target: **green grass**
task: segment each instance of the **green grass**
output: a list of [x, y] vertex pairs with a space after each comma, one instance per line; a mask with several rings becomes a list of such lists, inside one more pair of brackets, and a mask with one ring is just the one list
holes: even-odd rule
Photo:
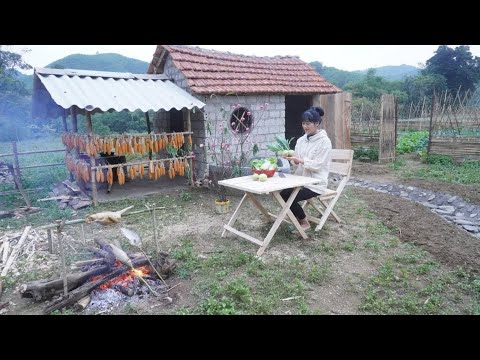
[[[237, 249], [231, 249], [216, 253], [206, 259], [201, 259], [193, 253], [192, 243], [187, 240], [181, 243], [173, 252], [174, 256], [180, 262], [176, 272], [180, 278], [187, 272], [196, 282], [194, 292], [199, 299], [197, 307], [189, 309], [182, 309], [180, 313], [215, 315], [256, 314], [271, 314], [282, 313], [286, 309], [295, 314], [309, 313], [309, 308], [303, 299], [307, 297], [306, 291], [310, 284], [323, 284], [328, 278], [331, 268], [329, 264], [319, 264], [313, 261], [306, 261], [295, 258], [284, 260], [276, 260], [267, 264], [258, 259], [251, 253], [247, 253]], [[286, 303], [281, 299], [299, 296], [293, 300]]]
[[[23, 187], [27, 190], [27, 195], [33, 205], [37, 199], [47, 196], [52, 184], [67, 179], [68, 172], [64, 164], [52, 167], [28, 169], [21, 170], [21, 178]], [[17, 150], [20, 152], [46, 150], [62, 149], [63, 145], [59, 137], [50, 137], [17, 142]], [[54, 153], [47, 153], [24, 155], [19, 155], [19, 163], [20, 167], [44, 164], [59, 163], [64, 162], [65, 152], [58, 152]], [[25, 206], [25, 202], [19, 192], [0, 196], [0, 206], [7, 209], [12, 209], [21, 206]], [[4, 142], [0, 144], [0, 153], [4, 154], [13, 152], [11, 142]], [[15, 189], [13, 183], [6, 184], [0, 184], [0, 192], [7, 192]], [[13, 164], [13, 156], [9, 156], [0, 158], [2, 162]], [[28, 191], [30, 189], [36, 189], [42, 188], [34, 191]]]
[[417, 178], [426, 179], [450, 183], [464, 184], [469, 185], [480, 184], [480, 161], [469, 161], [457, 165], [450, 163], [451, 164], [437, 163], [429, 164], [423, 168], [409, 171], [405, 169], [404, 176], [407, 179]]
[[[215, 194], [205, 195], [204, 189], [190, 189], [178, 193], [152, 195], [146, 198], [128, 199], [99, 204], [94, 211], [118, 210], [134, 204], [134, 210], [145, 208], [146, 203], [166, 208], [157, 212], [161, 249], [169, 252], [177, 263], [172, 279], [172, 284], [180, 282], [188, 285], [188, 293], [182, 293], [182, 297], [189, 299], [188, 303], [166, 309], [170, 314], [314, 314], [326, 312], [331, 289], [340, 286], [346, 295], [356, 297], [349, 310], [356, 313], [377, 314], [480, 314], [480, 279], [459, 269], [449, 269], [436, 262], [432, 256], [413, 245], [401, 243], [396, 235], [398, 231], [385, 227], [364, 201], [356, 198], [351, 188], [346, 188], [334, 211], [345, 221], [341, 224], [328, 221], [321, 233], [311, 233], [312, 239], [302, 242], [289, 232], [286, 225], [281, 225], [263, 260], [255, 256], [256, 246], [230, 235], [227, 239], [221, 238], [221, 219], [209, 213], [204, 204], [213, 200]], [[0, 229], [18, 229], [28, 224], [35, 226], [51, 223], [60, 218], [71, 219], [75, 216], [71, 210], [61, 211], [54, 203], [41, 203], [42, 212], [22, 219], [0, 219]], [[125, 217], [125, 225], [133, 227], [145, 241], [147, 253], [153, 254], [155, 247], [150, 219], [146, 213]], [[4, 285], [9, 292], [21, 283], [45, 278], [59, 272], [59, 262], [48, 271], [26, 271], [17, 276], [10, 275], [4, 279]], [[219, 222], [218, 231], [204, 234], [193, 232], [171, 232], [172, 227], [185, 225], [187, 217], [194, 216], [200, 222]], [[84, 254], [67, 251], [66, 258], [68, 264], [81, 258]], [[110, 240], [118, 236], [118, 229], [113, 227], [102, 233]], [[93, 207], [76, 211], [75, 218], [82, 218], [93, 211]], [[141, 314], [145, 310], [137, 306], [124, 309], [127, 314]], [[91, 241], [101, 227], [86, 227]], [[271, 224], [260, 229], [266, 235]], [[251, 226], [246, 220], [239, 218], [245, 227]], [[127, 243], [123, 240], [126, 250], [130, 250]], [[79, 231], [70, 226], [68, 231]], [[271, 254], [276, 252], [282, 255], [276, 257]], [[169, 232], [162, 231], [169, 226]]]
[[[363, 297], [360, 309], [366, 313], [379, 314], [402, 314], [417, 315], [457, 313], [464, 314], [474, 314], [478, 308], [480, 297], [473, 277], [461, 269], [445, 271], [439, 271], [439, 265], [429, 257], [428, 253], [419, 249], [413, 245], [407, 243], [400, 246], [401, 253], [387, 258], [374, 275], [370, 278], [367, 290]], [[464, 301], [469, 297], [471, 301]]]
[[403, 156], [398, 156], [395, 162], [389, 164], [390, 168], [396, 172], [405, 180], [416, 179], [423, 179], [441, 182], [471, 185], [480, 185], [480, 161], [466, 161], [457, 164], [452, 161], [450, 157], [442, 155], [432, 155], [424, 158], [424, 163], [417, 167], [409, 167]]

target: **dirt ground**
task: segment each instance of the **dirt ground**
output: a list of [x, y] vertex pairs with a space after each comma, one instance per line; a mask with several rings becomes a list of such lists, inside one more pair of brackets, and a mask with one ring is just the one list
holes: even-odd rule
[[[450, 224], [423, 206], [404, 199], [360, 188], [348, 187], [335, 210], [345, 222], [339, 224], [329, 220], [321, 234], [312, 233], [308, 240], [300, 240], [282, 226], [262, 258], [266, 264], [282, 261], [304, 261], [307, 267], [318, 266], [328, 272], [327, 280], [309, 286], [309, 296], [302, 305], [308, 305], [312, 312], [323, 314], [359, 314], [362, 301], [361, 294], [367, 286], [367, 281], [382, 263], [384, 258], [393, 254], [388, 245], [391, 235], [396, 236], [403, 243], [415, 244], [448, 269], [462, 268], [474, 274], [480, 274], [480, 242], [474, 237]], [[230, 235], [225, 239], [220, 237], [223, 225], [231, 216], [233, 209], [227, 214], [215, 214], [213, 200], [215, 195], [205, 189], [200, 189], [185, 195], [189, 190], [182, 184], [177, 184], [157, 195], [140, 201], [151, 203], [155, 202], [166, 209], [158, 212], [161, 249], [170, 252], [178, 248], [180, 243], [191, 242], [192, 251], [198, 259], [208, 262], [218, 261], [232, 252], [247, 254], [255, 253], [257, 246]], [[204, 289], [194, 281], [197, 269], [187, 278], [177, 275], [167, 279], [167, 283], [175, 288], [159, 301], [148, 297], [134, 306], [112, 309], [111, 314], [175, 314], [183, 309], [197, 307]], [[418, 180], [406, 182], [400, 179], [385, 165], [361, 163], [355, 163], [352, 176], [387, 183], [401, 183], [461, 196], [476, 204], [480, 204], [479, 190], [473, 187]], [[14, 303], [6, 314], [41, 314], [45, 304], [32, 304], [31, 299], [21, 299], [17, 291], [9, 290], [3, 295], [0, 304], [10, 301]], [[251, 210], [238, 220], [238, 227], [254, 236], [264, 237], [270, 228], [264, 224], [252, 205]], [[371, 220], [360, 211], [365, 204], [388, 228], [388, 233], [381, 233], [378, 242], [372, 245], [368, 231], [375, 227], [375, 220]], [[125, 225], [135, 227], [148, 241], [153, 242], [149, 219], [136, 215], [125, 219]], [[96, 225], [87, 229], [87, 239], [97, 235], [108, 239], [118, 236], [118, 229]], [[281, 303], [275, 314], [296, 313], [296, 309], [287, 302]], [[224, 272], [240, 275], [228, 262], [217, 274]], [[462, 313], [462, 306], [456, 303], [454, 313]], [[235, 195], [230, 198], [235, 207], [240, 197]], [[372, 253], [365, 250], [369, 246], [380, 247]]]
[[[477, 273], [480, 271], [480, 242], [467, 233], [450, 224], [424, 206], [402, 198], [355, 187], [354, 191], [360, 198], [364, 199], [375, 214], [380, 217], [385, 224], [396, 231], [401, 241], [414, 243], [421, 246], [441, 262], [454, 267], [460, 266]], [[352, 176], [385, 183], [398, 183], [450, 194], [462, 197], [473, 204], [480, 204], [480, 191], [478, 187], [459, 184], [452, 184], [420, 179], [413, 179], [406, 182], [395, 176], [386, 164], [368, 163], [355, 162], [352, 172]], [[417, 166], [416, 162], [410, 161], [409, 166]]]

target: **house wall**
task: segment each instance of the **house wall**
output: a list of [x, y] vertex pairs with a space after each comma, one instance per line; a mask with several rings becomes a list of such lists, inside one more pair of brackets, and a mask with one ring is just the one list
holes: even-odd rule
[[[208, 174], [208, 164], [212, 160], [205, 159], [204, 148], [199, 147], [207, 144], [206, 138], [210, 136], [207, 132], [207, 124], [218, 124], [224, 120], [222, 107], [228, 111], [228, 119], [230, 119], [231, 114], [234, 110], [233, 106], [237, 104], [248, 109], [252, 112], [254, 120], [254, 129], [252, 133], [253, 140], [258, 146], [260, 150], [257, 156], [269, 156], [273, 155], [271, 151], [267, 150], [266, 145], [274, 142], [274, 136], [284, 137], [285, 133], [285, 95], [279, 95], [218, 96], [203, 95], [199, 95], [192, 92], [187, 83], [187, 79], [183, 75], [173, 64], [171, 57], [168, 55], [164, 69], [164, 73], [167, 77], [172, 78], [175, 84], [191, 94], [207, 105], [202, 110], [191, 114], [192, 132], [193, 132], [192, 139], [194, 145], [195, 157], [195, 172], [198, 178]], [[155, 126], [162, 131], [169, 128], [169, 116], [168, 112], [158, 112], [155, 117]], [[233, 140], [231, 146], [236, 146]], [[228, 131], [232, 131], [229, 127]]]

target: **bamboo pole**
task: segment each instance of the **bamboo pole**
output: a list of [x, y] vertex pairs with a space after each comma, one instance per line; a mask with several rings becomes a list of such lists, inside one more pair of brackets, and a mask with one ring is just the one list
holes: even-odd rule
[[156, 216], [156, 212], [154, 207], [151, 212], [152, 216], [152, 219], [153, 233], [156, 246], [157, 256], [160, 251], [159, 247], [157, 229]]
[[[75, 105], [73, 105], [70, 109], [71, 118], [72, 126], [72, 132], [74, 133], [78, 133], [78, 128], [77, 113], [77, 109]], [[79, 149], [75, 147], [74, 150], [75, 158], [78, 159], [79, 159], [80, 155]], [[72, 176], [73, 178], [73, 174], [72, 172]]]
[[74, 104], [70, 109], [71, 114], [72, 128], [72, 132], [77, 133], [78, 133], [78, 129], [77, 114], [76, 106]]
[[68, 132], [68, 129], [66, 119], [67, 116], [66, 111], [67, 110], [63, 109], [62, 116], [63, 130], [64, 132]]
[[66, 271], [65, 259], [62, 234], [61, 232], [65, 223], [65, 220], [57, 220], [58, 225], [57, 226], [57, 235], [59, 247], [60, 256], [61, 260], [62, 272], [63, 283], [64, 295], [66, 296], [68, 293], [68, 287]]
[[[190, 155], [188, 162], [189, 162], [190, 172], [190, 186], [193, 187], [194, 187], [194, 182], [193, 165], [193, 161], [191, 156]], [[190, 110], [187, 109], [187, 131], [190, 135], [189, 136], [191, 137], [191, 115]], [[191, 150], [193, 154], [193, 144]]]
[[[66, 109], [63, 109], [62, 115], [63, 129], [64, 133], [68, 132], [67, 120], [66, 120], [68, 115]], [[73, 172], [69, 171], [69, 178], [71, 182], [72, 180], [73, 182], [74, 178]], [[64, 150], [65, 151], [65, 155], [69, 155], [69, 151], [66, 146]]]
[[[20, 191], [18, 190], [10, 190], [8, 191], [0, 192], [0, 196], [3, 195], [7, 195], [12, 193], [16, 193]], [[25, 192], [29, 192], [36, 191], [44, 189], [44, 187], [37, 187], [39, 188], [24, 189]]]
[[37, 165], [25, 166], [18, 168], [21, 169], [25, 169], [38, 168], [47, 167], [56, 166], [65, 165], [65, 162], [60, 163], [45, 164]]
[[433, 93], [432, 101], [430, 118], [429, 129], [429, 136], [427, 150], [427, 154], [430, 155], [430, 152], [432, 140], [433, 121], [434, 106], [435, 104], [435, 90]]
[[426, 96], [424, 96], [423, 100], [422, 109], [421, 107], [420, 122], [420, 130], [419, 128], [420, 132], [422, 129], [422, 125], [423, 119], [424, 109], [426, 98]]
[[[148, 164], [151, 162], [155, 163], [159, 163], [163, 162], [164, 163], [172, 161], [172, 158], [165, 158], [167, 159], [162, 159], [150, 160], [135, 162], [130, 163], [130, 162], [119, 164], [99, 165], [92, 168], [93, 170], [100, 169], [117, 168], [117, 167], [133, 165], [142, 165]], [[175, 158], [178, 160], [191, 159], [195, 156], [186, 156], [182, 157], [179, 157]]]
[[[44, 150], [34, 151], [18, 152], [17, 150], [17, 155], [26, 155], [35, 154], [46, 153], [59, 152], [63, 152], [66, 150], [64, 149], [56, 149], [54, 150]], [[4, 154], [0, 154], [0, 157], [12, 156], [15, 154], [13, 153], [8, 153]]]
[[52, 231], [53, 230], [49, 229], [47, 231], [48, 247], [50, 253], [53, 254], [54, 251], [53, 250], [52, 232]]
[[86, 241], [84, 229], [84, 225], [82, 224], [80, 224], [80, 234], [83, 245], [86, 245]]
[[[95, 173], [95, 167], [96, 165], [95, 160], [95, 156], [90, 156], [90, 164], [91, 168], [90, 172], [92, 191], [92, 196], [93, 204], [95, 207], [98, 203], [98, 198], [96, 182]], [[90, 111], [86, 111], [86, 125], [87, 131], [90, 136], [93, 136], [93, 131], [91, 119], [91, 113]]]
[[[148, 110], [146, 113], [145, 111], [145, 115], [147, 127], [147, 132], [150, 136], [151, 132], [151, 128], [149, 116]], [[152, 160], [152, 147], [150, 147], [149, 152], [149, 160]]]
[[[77, 220], [73, 220], [65, 221], [64, 226], [70, 225], [81, 224], [85, 223], [85, 219], [75, 219]], [[135, 215], [151, 211], [151, 209], [147, 209], [149, 210], [141, 210], [133, 212], [129, 212], [122, 214], [122, 217], [131, 215]], [[41, 226], [40, 226], [35, 229], [50, 229], [55, 228], [59, 225], [55, 224], [49, 224]], [[164, 207], [157, 207], [154, 209], [158, 210], [162, 210], [166, 208]]]

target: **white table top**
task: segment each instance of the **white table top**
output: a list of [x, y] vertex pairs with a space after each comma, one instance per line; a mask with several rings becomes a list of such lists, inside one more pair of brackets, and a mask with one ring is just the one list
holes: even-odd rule
[[321, 180], [315, 178], [286, 174], [284, 178], [280, 177], [276, 172], [273, 177], [267, 178], [267, 180], [263, 182], [259, 181], [254, 181], [251, 175], [223, 180], [219, 181], [218, 184], [227, 187], [233, 188], [247, 192], [259, 194], [268, 194], [272, 192], [284, 190], [285, 189], [314, 184], [319, 182]]

